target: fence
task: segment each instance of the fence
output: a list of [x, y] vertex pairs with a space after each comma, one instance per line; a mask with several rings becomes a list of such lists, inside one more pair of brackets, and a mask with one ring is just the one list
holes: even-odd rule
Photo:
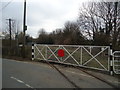
[[[10, 48], [9, 46], [3, 46], [1, 47], [2, 51], [2, 57], [12, 57], [10, 56], [18, 57], [22, 57], [22, 47], [19, 47], [15, 46]], [[32, 54], [31, 49], [31, 45], [27, 46], [29, 45], [26, 45], [25, 48], [26, 53], [25, 51], [26, 58], [32, 59], [31, 58], [31, 52]]]
[[120, 51], [116, 51], [114, 52], [113, 53], [113, 67], [114, 73], [119, 74], [120, 74]]
[[[109, 62], [110, 47], [108, 46], [88, 46], [72, 45], [48, 45], [34, 44], [34, 47], [32, 48], [34, 53], [32, 53], [33, 61], [34, 59], [41, 60], [53, 61], [55, 62], [67, 64], [78, 66], [89, 68], [100, 70], [108, 71], [110, 70], [109, 67], [110, 60]], [[65, 56], [61, 57], [58, 55], [58, 51], [62, 49], [64, 51], [64, 55]]]

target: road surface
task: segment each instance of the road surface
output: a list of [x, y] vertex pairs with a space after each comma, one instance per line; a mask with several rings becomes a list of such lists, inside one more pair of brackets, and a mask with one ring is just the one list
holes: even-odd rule
[[[28, 62], [18, 61], [6, 59], [2, 59], [2, 88], [29, 88], [33, 89], [38, 88], [74, 88], [74, 86], [70, 83], [57, 71], [45, 63], [35, 62]], [[114, 88], [106, 83], [99, 80], [83, 72], [74, 68], [70, 68], [66, 67], [66, 68], [62, 66], [58, 65], [56, 65], [65, 75], [77, 85], [81, 88]], [[108, 76], [109, 75], [98, 74], [102, 76], [110, 82], [115, 85], [118, 85], [119, 83], [118, 79], [114, 77]]]

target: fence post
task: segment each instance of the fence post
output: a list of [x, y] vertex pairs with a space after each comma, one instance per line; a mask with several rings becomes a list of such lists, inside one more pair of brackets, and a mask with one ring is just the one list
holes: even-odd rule
[[113, 58], [111, 57], [113, 57], [112, 53], [113, 55], [112, 47], [112, 43], [110, 43], [110, 75], [113, 75]]
[[32, 44], [32, 60], [34, 60], [34, 44]]

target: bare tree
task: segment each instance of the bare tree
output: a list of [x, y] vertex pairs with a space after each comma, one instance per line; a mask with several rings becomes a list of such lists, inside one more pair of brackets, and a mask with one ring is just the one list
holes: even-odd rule
[[84, 34], [87, 34], [89, 38], [94, 40], [96, 37], [96, 33], [98, 37], [99, 34], [100, 36], [102, 31], [102, 35], [105, 35], [107, 39], [108, 43], [112, 42], [114, 47], [119, 44], [118, 43], [117, 39], [118, 40], [119, 39], [120, 29], [119, 31], [120, 27], [120, 2], [90, 2], [88, 3], [83, 5], [83, 8], [81, 9], [80, 10], [78, 22], [80, 27]]

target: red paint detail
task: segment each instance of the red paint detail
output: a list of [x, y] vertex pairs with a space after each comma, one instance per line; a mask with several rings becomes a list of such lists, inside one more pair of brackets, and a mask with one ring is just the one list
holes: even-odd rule
[[63, 49], [59, 49], [58, 52], [58, 56], [60, 57], [64, 57], [64, 50]]

